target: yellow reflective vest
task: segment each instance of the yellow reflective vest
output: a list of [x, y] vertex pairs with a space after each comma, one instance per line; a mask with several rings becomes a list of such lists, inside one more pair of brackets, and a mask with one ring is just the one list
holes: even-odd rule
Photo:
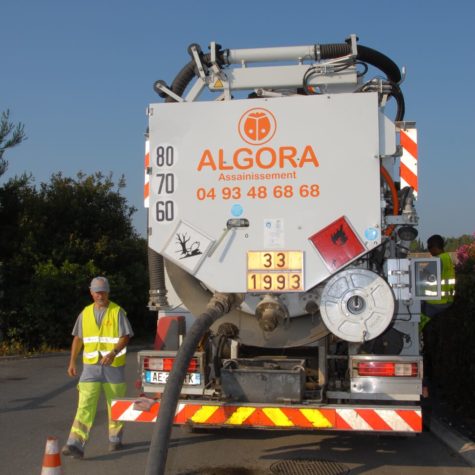
[[[441, 261], [441, 298], [438, 300], [430, 300], [425, 303], [426, 307], [425, 311], [428, 313], [429, 309], [433, 315], [435, 309], [436, 314], [451, 306], [454, 300], [456, 279], [455, 278], [455, 270], [450, 255], [447, 253], [443, 253], [438, 256]], [[422, 331], [423, 329], [432, 318], [421, 312], [421, 316], [419, 326], [419, 330]]]
[[[94, 314], [94, 304], [85, 307], [82, 313], [82, 326], [84, 350], [83, 353], [83, 364], [96, 364], [102, 356], [104, 356], [114, 349], [119, 340], [119, 314], [120, 306], [110, 301], [103, 317], [100, 328], [97, 325]], [[116, 355], [116, 356], [111, 366], [117, 367], [125, 365], [126, 353], [126, 347]]]
[[456, 283], [454, 266], [451, 259], [450, 255], [445, 252], [439, 255], [441, 262], [441, 300], [429, 301], [430, 305], [437, 305], [448, 304], [453, 303], [455, 292], [455, 281]]

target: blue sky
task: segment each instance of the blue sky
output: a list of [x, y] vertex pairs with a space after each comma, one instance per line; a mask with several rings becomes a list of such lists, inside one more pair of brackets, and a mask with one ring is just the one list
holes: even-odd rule
[[238, 2], [201, 1], [163, 2], [147, 0], [84, 0], [77, 2], [66, 0], [3, 0], [1, 8], [0, 110], [10, 109], [13, 120], [25, 123], [28, 141], [5, 155], [10, 164], [0, 183], [23, 172], [31, 173], [38, 184], [49, 181], [51, 174], [60, 171], [68, 177], [77, 173], [112, 172], [115, 178], [126, 175], [127, 187], [124, 193], [130, 204], [138, 208], [133, 222], [140, 233], [145, 234], [146, 214], [142, 206], [143, 186], [143, 136], [146, 126], [145, 107], [159, 100], [151, 88], [156, 79], [170, 81], [188, 60], [187, 46], [197, 42], [205, 51], [212, 40], [227, 49], [341, 42], [352, 33], [357, 33], [361, 44], [379, 50], [407, 69], [407, 77], [402, 86], [406, 101], [406, 120], [416, 120], [419, 129], [420, 195], [418, 202], [420, 236], [425, 239], [432, 233], [454, 236], [475, 232], [474, 203], [475, 157], [473, 139], [475, 135], [475, 2], [471, 0], [440, 1], [406, 0], [359, 0], [282, 2], [242, 0]]

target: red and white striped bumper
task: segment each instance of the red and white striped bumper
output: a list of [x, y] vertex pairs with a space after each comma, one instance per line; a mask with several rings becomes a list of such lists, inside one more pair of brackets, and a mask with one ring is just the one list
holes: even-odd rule
[[[203, 401], [180, 401], [177, 407], [174, 424], [189, 424], [193, 426], [224, 427], [239, 427], [293, 429], [318, 429], [348, 431], [394, 432], [417, 433], [422, 431], [422, 416], [420, 407], [396, 407], [324, 406], [320, 407], [310, 406], [291, 406], [287, 407], [263, 405], [231, 405], [223, 403], [203, 403]], [[159, 413], [160, 402], [155, 402], [148, 411], [134, 409], [134, 400], [130, 399], [112, 401], [112, 419], [118, 421], [155, 422]]]

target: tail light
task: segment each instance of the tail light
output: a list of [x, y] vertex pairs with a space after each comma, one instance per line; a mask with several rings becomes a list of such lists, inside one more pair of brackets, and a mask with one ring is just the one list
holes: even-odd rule
[[[168, 372], [172, 369], [175, 359], [170, 357], [161, 358], [151, 357], [145, 357], [143, 360], [143, 367], [145, 370], [162, 371]], [[197, 358], [193, 358], [190, 362], [188, 367], [187, 372], [191, 373], [199, 371], [199, 364]]]
[[414, 362], [409, 363], [380, 361], [360, 361], [356, 363], [356, 372], [358, 376], [387, 377], [417, 377], [419, 373], [418, 367], [418, 363]]

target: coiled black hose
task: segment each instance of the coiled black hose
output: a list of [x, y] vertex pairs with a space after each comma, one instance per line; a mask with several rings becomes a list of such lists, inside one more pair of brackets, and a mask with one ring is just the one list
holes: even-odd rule
[[[401, 90], [398, 85], [401, 80], [401, 73], [397, 64], [385, 55], [376, 50], [362, 45], [358, 45], [357, 50], [358, 51], [357, 60], [370, 64], [376, 67], [385, 73], [388, 79], [392, 84], [393, 91], [390, 95], [396, 100], [397, 108], [395, 121], [402, 121], [405, 114], [405, 104], [404, 97]], [[350, 44], [346, 46], [350, 48]]]
[[393, 91], [390, 95], [395, 98], [397, 105], [397, 110], [396, 114], [395, 121], [401, 121], [404, 119], [405, 111], [405, 102], [404, 97], [401, 90], [397, 84], [393, 84]]
[[357, 50], [358, 50], [357, 59], [361, 61], [366, 62], [376, 67], [385, 73], [389, 80], [397, 84], [401, 81], [401, 74], [398, 66], [389, 58], [385, 55], [371, 48], [362, 45], [358, 45]]
[[[362, 45], [358, 45], [357, 50], [357, 61], [370, 64], [376, 67], [385, 73], [392, 86], [393, 91], [390, 95], [396, 99], [397, 109], [395, 121], [402, 121], [405, 114], [405, 103], [403, 94], [398, 84], [401, 80], [401, 74], [398, 66], [390, 58], [376, 50]], [[351, 45], [347, 44], [328, 44], [319, 46], [319, 49], [315, 46], [315, 54], [317, 55], [319, 50], [321, 59], [331, 59], [347, 55], [351, 53]]]

